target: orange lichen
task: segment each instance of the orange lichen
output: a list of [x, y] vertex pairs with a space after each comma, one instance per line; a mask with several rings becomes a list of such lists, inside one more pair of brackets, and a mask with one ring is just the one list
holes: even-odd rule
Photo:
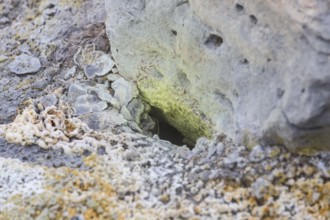
[[84, 162], [87, 166], [92, 167], [94, 167], [97, 163], [97, 161], [98, 159], [96, 154], [92, 154], [89, 156], [84, 158]]

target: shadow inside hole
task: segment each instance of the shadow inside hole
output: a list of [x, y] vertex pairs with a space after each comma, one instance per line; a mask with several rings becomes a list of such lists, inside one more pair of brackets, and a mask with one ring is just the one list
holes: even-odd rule
[[171, 30], [171, 33], [175, 36], [177, 36], [177, 31], [175, 30]]
[[242, 12], [244, 9], [244, 7], [240, 4], [236, 4], [235, 7], [238, 12]]
[[223, 41], [222, 37], [219, 36], [214, 34], [210, 34], [207, 39], [206, 39], [204, 44], [208, 47], [212, 49], [215, 49], [221, 46], [223, 42]]
[[194, 147], [195, 143], [189, 143], [185, 140], [187, 140], [183, 134], [169, 123], [167, 121], [162, 113], [162, 111], [154, 107], [153, 106], [150, 112], [150, 115], [155, 122], [157, 127], [154, 131], [159, 137], [161, 139], [169, 141], [173, 144], [180, 146], [185, 145], [191, 149]]
[[183, 139], [184, 141], [184, 136], [175, 128], [165, 121], [159, 121], [158, 126], [159, 137], [162, 139], [170, 141], [172, 143], [180, 146], [184, 145]]
[[257, 24], [258, 23], [258, 19], [253, 15], [250, 15], [250, 20], [253, 24]]

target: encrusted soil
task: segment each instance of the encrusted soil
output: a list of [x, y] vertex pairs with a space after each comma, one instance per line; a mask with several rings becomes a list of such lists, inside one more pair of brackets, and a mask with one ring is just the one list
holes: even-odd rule
[[[20, 2], [12, 0], [0, 1], [0, 104], [0, 219], [68, 219], [72, 220], [95, 219], [330, 219], [330, 153], [321, 153], [310, 157], [293, 154], [280, 146], [256, 146], [250, 151], [243, 146], [233, 144], [231, 140], [222, 134], [214, 134], [211, 139], [200, 137], [192, 150], [186, 146], [177, 146], [157, 136], [157, 122], [149, 116], [150, 106], [141, 99], [135, 84], [124, 79], [116, 69], [110, 54], [110, 46], [104, 28], [103, 1], [78, 1], [50, 0]], [[31, 58], [21, 61], [17, 58], [22, 53]]]

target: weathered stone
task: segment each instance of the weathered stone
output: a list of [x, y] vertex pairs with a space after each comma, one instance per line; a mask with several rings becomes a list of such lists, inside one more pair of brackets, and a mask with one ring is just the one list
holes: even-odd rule
[[40, 102], [44, 108], [52, 106], [55, 106], [56, 105], [58, 101], [57, 97], [53, 94], [49, 94], [40, 98]]
[[35, 57], [26, 54], [22, 54], [14, 58], [16, 59], [8, 65], [9, 69], [16, 74], [19, 75], [30, 73], [35, 73], [39, 71], [41, 67], [41, 64], [39, 59]]
[[85, 113], [99, 112], [105, 110], [108, 106], [106, 102], [98, 99], [99, 98], [93, 95], [81, 95], [83, 96], [79, 96], [76, 102], [75, 101], [74, 110], [75, 114], [78, 115], [87, 114]]
[[74, 58], [75, 63], [81, 67], [84, 71], [86, 77], [90, 79], [95, 77], [96, 76], [103, 76], [110, 72], [114, 64], [109, 54], [106, 54], [102, 51], [97, 51], [95, 50], [95, 46], [93, 43], [92, 45], [88, 45], [84, 48], [83, 49], [79, 49], [75, 55]]
[[250, 147], [254, 146], [258, 143], [283, 144], [292, 150], [307, 153], [317, 150], [330, 150], [329, 126], [330, 122], [330, 74], [330, 42], [330, 7], [326, 0], [280, 1], [267, 1], [259, 0], [255, 2], [199, 0], [183, 1], [171, 0], [167, 1], [157, 0], [148, 1], [140, 0], [106, 0], [107, 15], [107, 30], [111, 43], [112, 54], [120, 73], [128, 79], [136, 81], [142, 96], [149, 104], [159, 109], [164, 118], [186, 136], [195, 141], [199, 136], [207, 136], [214, 131], [221, 132]]
[[76, 100], [77, 102], [78, 97], [83, 95], [87, 95], [87, 89], [85, 89], [82, 85], [75, 83], [73, 84], [71, 84], [69, 88], [68, 95], [69, 101], [75, 102]]
[[114, 97], [118, 100], [120, 105], [125, 105], [126, 107], [131, 100], [132, 100], [133, 90], [131, 84], [128, 82], [123, 78], [119, 78], [111, 84], [112, 89], [115, 91]]

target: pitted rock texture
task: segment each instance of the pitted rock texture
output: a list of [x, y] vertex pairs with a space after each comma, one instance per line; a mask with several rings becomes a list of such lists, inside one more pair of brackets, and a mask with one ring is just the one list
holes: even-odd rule
[[[320, 150], [330, 150], [329, 121], [330, 51], [330, 6], [327, 0], [281, 1], [238, 1], [171, 0], [167, 1], [157, 0], [148, 1], [140, 0], [106, 0], [107, 15], [107, 30], [112, 46], [112, 52], [120, 72], [126, 77], [136, 81], [145, 100], [156, 108], [166, 109], [162, 112], [169, 122], [183, 133], [189, 133], [186, 125], [191, 128], [189, 138], [196, 139], [192, 134], [207, 135], [213, 131], [223, 132], [239, 142], [252, 147], [257, 143], [283, 144], [292, 150], [308, 154]], [[191, 116], [190, 123], [178, 120], [182, 115]], [[199, 131], [195, 124], [202, 125], [204, 133]], [[205, 126], [199, 121], [205, 121], [213, 127]], [[173, 108], [167, 108], [169, 102]], [[187, 108], [192, 111], [181, 111]]]
[[[79, 155], [68, 155], [64, 153], [63, 149], [51, 150], [43, 149], [36, 145], [31, 145], [27, 147], [20, 145], [11, 144], [4, 140], [5, 139], [0, 139], [0, 157], [5, 158], [16, 158], [24, 162], [28, 162], [28, 163], [41, 165], [49, 167], [55, 167], [55, 168], [64, 166], [74, 168], [84, 168], [83, 161], [83, 157]], [[91, 152], [85, 151], [83, 155], [89, 156]]]
[[[34, 1], [0, 0], [0, 100], [0, 220], [48, 220], [66, 219], [70, 220], [121, 219], [303, 219], [329, 219], [330, 155], [324, 152], [310, 157], [293, 154], [283, 148], [275, 146], [257, 145], [249, 152], [246, 147], [233, 143], [231, 139], [222, 134], [214, 135], [212, 139], [199, 138], [193, 149], [183, 146], [178, 146], [160, 138], [152, 131], [156, 124], [148, 113], [155, 110], [141, 100], [135, 83], [124, 77], [112, 63], [110, 45], [105, 33], [104, 0], [40, 0]], [[181, 118], [167, 116], [169, 120], [184, 122], [192, 128], [193, 136], [200, 137], [204, 124], [198, 118], [207, 116], [189, 106], [197, 100], [184, 101], [180, 96], [175, 99], [159, 103], [167, 106], [166, 110], [172, 113], [189, 114]], [[22, 53], [39, 59], [42, 66], [37, 72], [18, 75], [10, 70], [9, 65]], [[174, 96], [188, 93], [180, 89], [180, 84], [189, 86], [184, 73], [180, 75], [181, 82], [170, 88], [158, 83], [162, 81], [160, 72], [154, 71], [159, 82], [150, 82], [161, 86], [158, 93], [144, 81], [145, 86], [139, 91], [147, 95], [149, 91], [161, 99], [163, 93]], [[208, 48], [222, 44], [226, 41], [213, 34], [206, 42]], [[219, 94], [222, 101], [230, 105], [229, 99]], [[129, 5], [135, 8], [144, 7], [131, 1]], [[180, 35], [173, 28], [172, 35]], [[111, 62], [104, 66], [104, 60]], [[187, 2], [177, 2], [182, 6]]]
[[[28, 1], [6, 0], [0, 2], [0, 97], [1, 101], [0, 110], [0, 123], [8, 123], [14, 119], [22, 104], [26, 99], [39, 97], [55, 91], [53, 90], [66, 84], [62, 75], [67, 74], [66, 69], [70, 70], [74, 63], [72, 58], [81, 46], [82, 47], [88, 44], [94, 44], [96, 50], [107, 52], [109, 51], [109, 42], [106, 36], [104, 28], [104, 21], [105, 13], [103, 1], [84, 1], [76, 0], [72, 1], [58, 0]], [[85, 14], [88, 8], [90, 15]]]
[[[176, 146], [155, 136], [149, 137], [136, 133], [113, 129], [109, 131], [100, 131], [92, 130], [88, 133], [79, 132], [81, 136], [76, 136], [69, 141], [49, 147], [49, 153], [63, 148], [61, 160], [69, 162], [71, 157], [82, 158], [84, 167], [74, 166], [70, 163], [64, 163], [60, 166], [47, 166], [41, 161], [26, 160], [9, 152], [6, 157], [0, 159], [0, 218], [5, 219], [133, 219], [139, 218], [146, 219], [260, 219], [264, 218], [277, 219], [326, 219], [330, 217], [329, 197], [330, 155], [325, 153], [310, 157], [294, 155], [278, 147], [255, 146], [250, 153], [245, 147], [233, 144], [230, 139], [222, 135], [217, 135], [211, 140], [204, 138], [198, 139], [195, 148], [191, 150], [185, 146]], [[19, 151], [23, 147], [11, 145], [11, 149]], [[37, 143], [40, 138], [36, 134], [32, 134]], [[4, 127], [15, 127], [16, 121]], [[56, 156], [48, 158], [50, 162], [57, 160]], [[29, 119], [26, 125], [35, 126]], [[34, 118], [33, 114], [25, 117]], [[69, 120], [78, 121], [74, 117]], [[47, 139], [57, 139], [51, 136]], [[86, 154], [87, 148], [91, 154]], [[21, 131], [16, 130], [18, 136]]]

